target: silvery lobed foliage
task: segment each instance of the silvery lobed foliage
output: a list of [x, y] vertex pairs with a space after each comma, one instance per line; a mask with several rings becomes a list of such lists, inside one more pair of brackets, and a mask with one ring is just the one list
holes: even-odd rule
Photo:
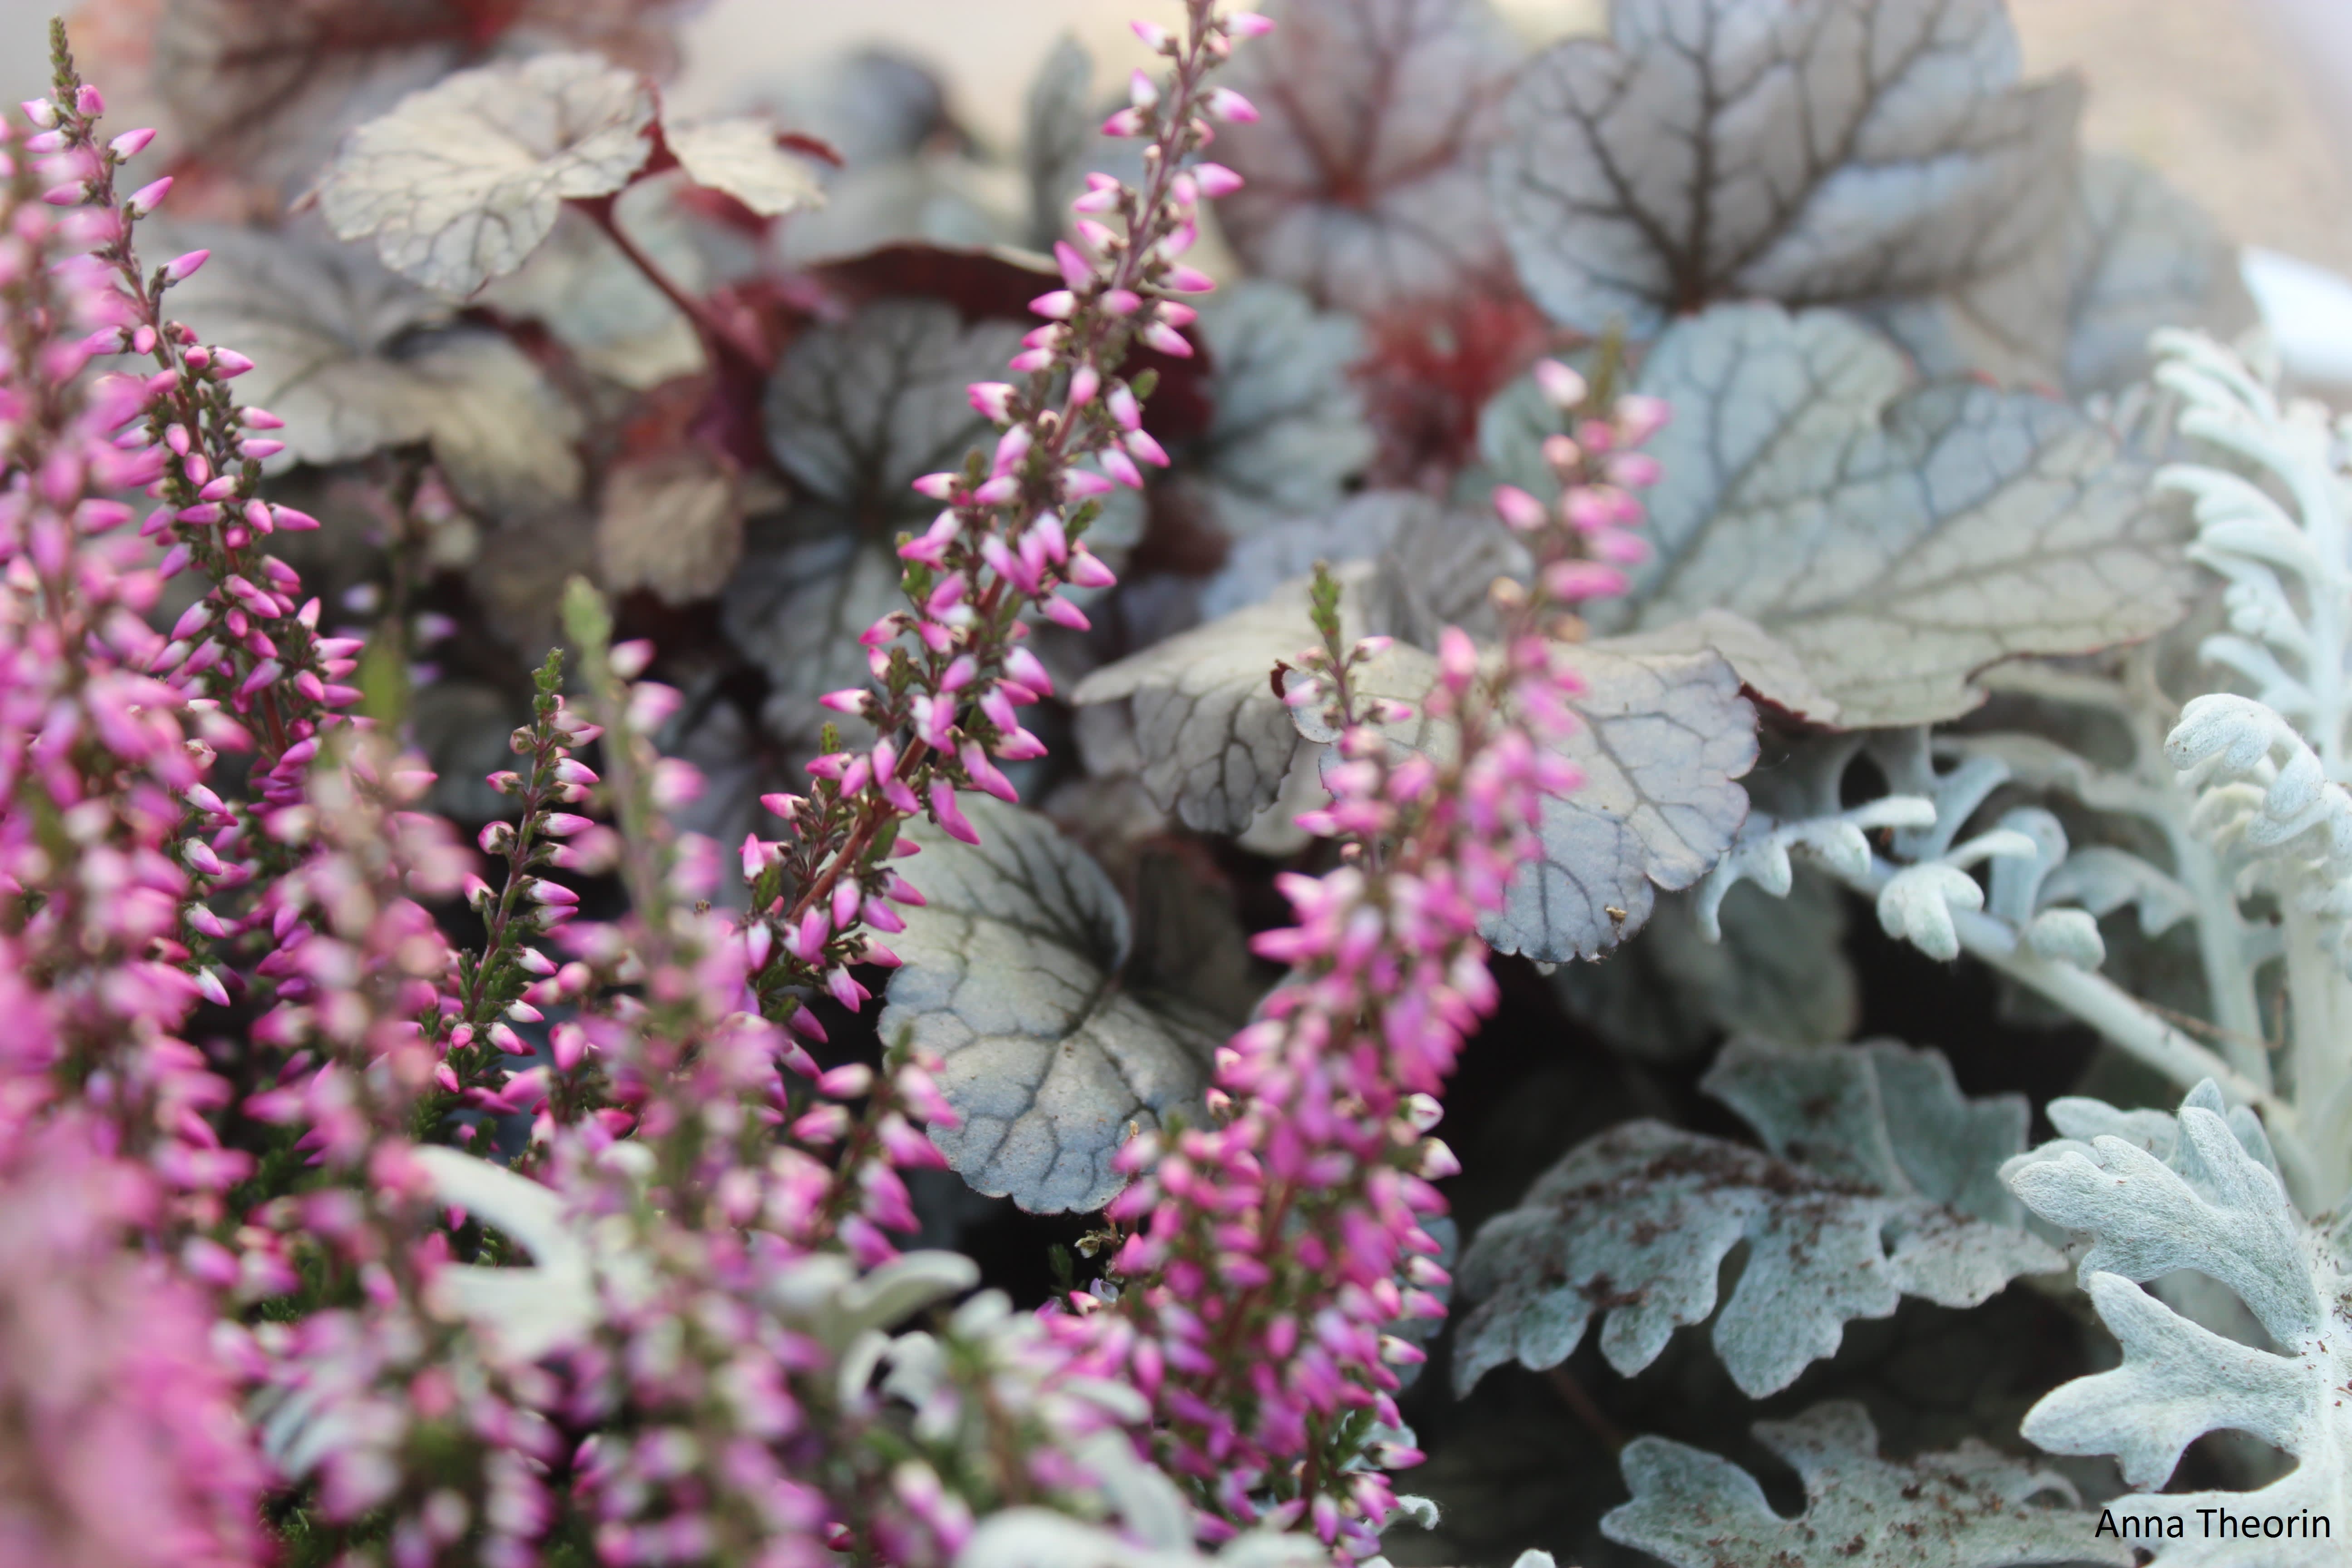
[[[2352, 1505], [2352, 1421], [2343, 1399], [2352, 1371], [2352, 1284], [2340, 1229], [2325, 1233], [2305, 1219], [2286, 1194], [2263, 1125], [2242, 1107], [2225, 1113], [2221, 1095], [2209, 1080], [2189, 1094], [2177, 1113], [2117, 1110], [2097, 1100], [2059, 1099], [2048, 1110], [2062, 1137], [2009, 1163], [2004, 1178], [2034, 1212], [2089, 1242], [2079, 1261], [2079, 1280], [2124, 1352], [2121, 1367], [2061, 1385], [2026, 1416], [2024, 1435], [2053, 1453], [2115, 1455], [2130, 1486], [2151, 1493], [2170, 1478], [2187, 1445], [2204, 1433], [2232, 1428], [2290, 1452], [2299, 1463], [2288, 1476], [2252, 1493], [2199, 1491], [2119, 1498], [2110, 1506], [2137, 1517], [2195, 1521], [2197, 1509], [2226, 1508], [2242, 1514], [2342, 1521]], [[2278, 1568], [2339, 1562], [2341, 1544], [2301, 1540], [2231, 1541], [2190, 1523], [2179, 1542], [2152, 1541], [2157, 1563]], [[2193, 1269], [2227, 1288], [2252, 1311], [2270, 1342], [2260, 1346], [2221, 1337], [2179, 1314], [2140, 1286], [2179, 1269]]]
[[2023, 1568], [2024, 1564], [2132, 1563], [2133, 1552], [2119, 1541], [2095, 1538], [2095, 1517], [2079, 1511], [2074, 1484], [2053, 1467], [2016, 1459], [1971, 1439], [1956, 1451], [1891, 1461], [1878, 1458], [1878, 1434], [1860, 1405], [1840, 1401], [1817, 1405], [1792, 1420], [1758, 1424], [1755, 1438], [1797, 1473], [1805, 1489], [1808, 1508], [1793, 1520], [1779, 1514], [1748, 1472], [1713, 1454], [1658, 1437], [1641, 1437], [1626, 1447], [1622, 1462], [1633, 1499], [1606, 1515], [1601, 1528], [1612, 1541], [1643, 1550], [1676, 1568], [1715, 1568], [1732, 1563], [1801, 1568]]
[[[1785, 1388], [1810, 1363], [1836, 1352], [1846, 1320], [1890, 1316], [1905, 1294], [1955, 1307], [1976, 1306], [2017, 1276], [2061, 1268], [2060, 1255], [2023, 1227], [2021, 1212], [1996, 1179], [2001, 1163], [2024, 1146], [2027, 1106], [2015, 1097], [1973, 1101], [1961, 1097], [1941, 1056], [1888, 1042], [1796, 1050], [1735, 1041], [1702, 1082], [1758, 1130], [1764, 1152], [1645, 1121], [1622, 1124], [1580, 1145], [1537, 1183], [1518, 1208], [1486, 1223], [1465, 1253], [1459, 1284], [1475, 1304], [1457, 1329], [1454, 1375], [1459, 1391], [1509, 1360], [1541, 1370], [1562, 1363], [1600, 1317], [1601, 1355], [1625, 1375], [1655, 1361], [1675, 1329], [1716, 1318], [1711, 1338], [1735, 1384], [1752, 1398]], [[1717, 1316], [1717, 1276], [1727, 1257], [1744, 1245], [1746, 1263]]]

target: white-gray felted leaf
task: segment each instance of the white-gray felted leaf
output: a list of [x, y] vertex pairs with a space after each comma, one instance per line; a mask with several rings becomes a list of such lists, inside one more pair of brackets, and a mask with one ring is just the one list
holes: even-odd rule
[[610, 195], [623, 188], [650, 155], [655, 100], [644, 79], [591, 54], [571, 52], [462, 71], [402, 100], [393, 110], [352, 132], [317, 183], [317, 196], [331, 230], [342, 240], [373, 237], [379, 257], [392, 268], [440, 291], [460, 297], [520, 267], [552, 229], [562, 201]]
[[1043, 817], [981, 798], [967, 807], [982, 844], [965, 847], [927, 824], [908, 830], [924, 852], [908, 872], [928, 900], [893, 943], [901, 959], [878, 1028], [886, 1040], [910, 1027], [915, 1043], [944, 1058], [939, 1082], [962, 1120], [956, 1129], [932, 1129], [932, 1139], [972, 1186], [1038, 1213], [1097, 1209], [1124, 1184], [1110, 1163], [1130, 1124], [1152, 1130], [1169, 1110], [1195, 1108], [1210, 1079], [1209, 1058], [1223, 1037], [1223, 1020], [1131, 985], [1125, 973], [1132, 952], [1129, 916], [1107, 874]]
[[1712, 608], [1735, 612], [1788, 648], [1846, 727], [1891, 727], [1952, 718], [1981, 700], [1970, 677], [1991, 663], [2022, 654], [2084, 651], [2153, 634], [2179, 617], [2189, 585], [2179, 521], [2147, 499], [2145, 476], [2107, 433], [2061, 402], [1959, 381], [1914, 387], [1905, 358], [1883, 337], [1836, 311], [1790, 314], [1774, 306], [1720, 306], [1667, 331], [1643, 366], [1640, 387], [1674, 405], [1675, 421], [1649, 444], [1665, 476], [1648, 496], [1654, 557], [1633, 570], [1630, 595], [1592, 606], [1591, 619], [1605, 632], [1652, 630]]
[[2118, 390], [2147, 375], [2149, 335], [2163, 327], [2202, 329], [2227, 342], [2254, 323], [2257, 315], [2239, 273], [2236, 248], [2204, 210], [2149, 168], [2117, 155], [2091, 155], [2084, 159], [2072, 242], [2072, 284], [2064, 370], [2065, 388], [2077, 396]]
[[350, 462], [388, 447], [426, 440], [464, 499], [494, 512], [576, 495], [582, 472], [573, 444], [583, 431], [581, 415], [559, 395], [531, 360], [499, 333], [455, 324], [449, 306], [391, 274], [363, 252], [319, 240], [247, 230], [205, 228], [184, 232], [213, 251], [217, 261], [172, 290], [168, 309], [207, 341], [236, 349], [256, 363], [238, 388], [241, 399], [279, 415], [286, 448], [271, 466]]
[[[1793, 1050], [1746, 1040], [1728, 1047], [1705, 1083], [1764, 1133], [1769, 1152], [1644, 1121], [1624, 1123], [1581, 1144], [1534, 1184], [1519, 1206], [1486, 1223], [1465, 1255], [1458, 1286], [1477, 1305], [1462, 1320], [1454, 1353], [1459, 1392], [1508, 1360], [1543, 1370], [1573, 1352], [1593, 1318], [1606, 1314], [1599, 1346], [1612, 1366], [1629, 1376], [1656, 1359], [1675, 1330], [1716, 1313], [1720, 1265], [1742, 1243], [1748, 1260], [1711, 1335], [1735, 1384], [1754, 1398], [1787, 1386], [1813, 1361], [1835, 1352], [1848, 1319], [1889, 1317], [1906, 1294], [1959, 1308], [1985, 1300], [2018, 1274], [2063, 1268], [2063, 1258], [2020, 1226], [1994, 1175], [2000, 1159], [2023, 1142], [2022, 1101], [1969, 1102], [1960, 1098], [1940, 1057], [1887, 1043]], [[1811, 1098], [1793, 1100], [1777, 1080], [1809, 1085]]]
[[725, 194], [761, 216], [771, 217], [824, 204], [823, 185], [813, 160], [779, 145], [774, 127], [762, 117], [738, 117], [664, 128], [664, 140], [688, 177], [697, 185]]
[[1583, 689], [1570, 703], [1582, 721], [1559, 748], [1585, 775], [1578, 790], [1544, 801], [1539, 826], [1540, 858], [1522, 868], [1507, 889], [1505, 909], [1486, 933], [1495, 949], [1550, 962], [1596, 956], [1646, 922], [1657, 889], [1686, 889], [1706, 874], [1733, 841], [1748, 812], [1747, 794], [1737, 782], [1756, 760], [1755, 713], [1729, 664], [1710, 651], [1685, 654], [1624, 653], [1605, 643], [1577, 646], [1571, 658]]
[[[2068, 1135], [2010, 1163], [2005, 1173], [2011, 1186], [2042, 1217], [2089, 1238], [2079, 1278], [2124, 1352], [2120, 1367], [2061, 1385], [2028, 1413], [2023, 1434], [2053, 1453], [2116, 1455], [2133, 1487], [2152, 1489], [2167, 1482], [2187, 1444], [2209, 1431], [2244, 1431], [2296, 1457], [2294, 1470], [2255, 1492], [2190, 1492], [2117, 1499], [2113, 1511], [2145, 1521], [2184, 1520], [2181, 1542], [2147, 1540], [2165, 1568], [2315, 1568], [2341, 1562], [2341, 1543], [2278, 1537], [2249, 1541], [2214, 1536], [2200, 1521], [2199, 1510], [2226, 1508], [2236, 1517], [2344, 1520], [2352, 1513], [2352, 1418], [2344, 1390], [2352, 1380], [2352, 1270], [2335, 1241], [2305, 1220], [2285, 1194], [2259, 1122], [2242, 1109], [2228, 1111], [2210, 1079], [2189, 1094], [2175, 1118], [2079, 1100], [2054, 1102], [2053, 1120]], [[2259, 1321], [2274, 1348], [2259, 1348], [2221, 1336], [2180, 1316], [2137, 1284], [2189, 1268], [2231, 1289]]]
[[1279, 29], [1234, 56], [1232, 83], [1256, 105], [1260, 121], [1222, 130], [1214, 154], [1247, 178], [1245, 187], [1216, 204], [1223, 228], [1255, 272], [1299, 286], [1327, 303], [1368, 314], [1457, 292], [1465, 282], [1500, 269], [1504, 260], [1481, 170], [1518, 50], [1485, 0], [1288, 0], [1270, 8]]
[[[2071, 79], [2021, 89], [2018, 45], [2000, 0], [1617, 0], [1609, 39], [1570, 38], [1528, 64], [1508, 100], [1508, 131], [1490, 163], [1496, 212], [1528, 292], [1557, 321], [1596, 334], [1616, 318], [1646, 337], [1671, 317], [1722, 300], [1761, 297], [1803, 305], [1952, 291], [2014, 269], [2067, 217], [2080, 89]], [[2053, 342], [2063, 327], [2053, 310], [2042, 336]]]
[[1197, 329], [1210, 350], [1212, 418], [1209, 429], [1192, 452], [1213, 505], [1213, 520], [1231, 536], [1245, 537], [1282, 520], [1321, 512], [1338, 503], [1343, 486], [1370, 462], [1376, 444], [1347, 369], [1365, 353], [1361, 330], [1349, 315], [1319, 311], [1307, 297], [1284, 284], [1254, 279], [1219, 289], [1202, 307]]
[[2029, 1564], [2133, 1563], [2131, 1548], [2117, 1538], [2095, 1536], [2097, 1516], [2080, 1510], [2074, 1485], [2055, 1468], [2012, 1458], [1972, 1438], [1957, 1450], [1893, 1462], [1878, 1458], [1878, 1434], [1861, 1404], [1839, 1400], [1815, 1405], [1791, 1421], [1758, 1423], [1756, 1439], [1795, 1470], [1805, 1487], [1808, 1507], [1793, 1520], [1778, 1514], [1748, 1471], [1711, 1453], [1653, 1436], [1637, 1438], [1620, 1456], [1633, 1499], [1604, 1516], [1600, 1528], [1610, 1540], [1647, 1552], [1675, 1568], [2022, 1568]]

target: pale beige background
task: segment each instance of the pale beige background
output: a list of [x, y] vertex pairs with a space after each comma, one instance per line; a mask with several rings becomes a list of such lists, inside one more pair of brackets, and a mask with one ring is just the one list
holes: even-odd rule
[[[2129, 152], [2156, 163], [2211, 208], [2238, 239], [2296, 254], [2352, 274], [2352, 0], [2011, 0], [2032, 71], [2079, 68], [2092, 86], [2086, 133], [2093, 145]], [[885, 38], [932, 59], [949, 78], [961, 120], [999, 146], [1010, 142], [1022, 85], [1059, 33], [1074, 29], [1108, 64], [1142, 58], [1124, 25], [1131, 15], [1172, 19], [1177, 0], [710, 0], [688, 26], [688, 70], [675, 93], [691, 106], [716, 106], [852, 41]], [[0, 91], [19, 99], [42, 85], [41, 27], [58, 0], [0, 0]], [[1534, 40], [1599, 25], [1606, 0], [1500, 0], [1501, 8]]]

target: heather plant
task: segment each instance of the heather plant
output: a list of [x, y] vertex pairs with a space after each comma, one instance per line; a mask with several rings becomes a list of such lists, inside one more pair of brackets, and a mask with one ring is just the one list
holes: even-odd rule
[[[1066, 40], [1026, 90], [1013, 153], [974, 136], [922, 62], [876, 50], [816, 63], [715, 119], [673, 110], [676, 6], [89, 0], [53, 34], [55, 81], [0, 141], [0, 1557], [51, 1563], [1066, 1565], [2332, 1563], [2352, 1527], [2343, 1206], [2352, 1177], [2347, 426], [2280, 378], [2211, 224], [2149, 171], [2076, 151], [2077, 83], [2027, 81], [2000, 0], [1617, 0], [1604, 31], [1530, 46], [1477, 0], [1183, 0], [1116, 89]], [[156, 126], [121, 132], [86, 69]]]

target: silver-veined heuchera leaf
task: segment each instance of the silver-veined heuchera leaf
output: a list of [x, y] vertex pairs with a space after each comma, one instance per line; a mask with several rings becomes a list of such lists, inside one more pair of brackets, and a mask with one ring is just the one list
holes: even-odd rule
[[[1570, 702], [1583, 721], [1559, 745], [1585, 776], [1582, 787], [1543, 805], [1542, 853], [1515, 879], [1486, 937], [1498, 950], [1548, 961], [1596, 955], [1641, 926], [1659, 888], [1686, 888], [1704, 876], [1732, 841], [1748, 808], [1738, 780], [1756, 760], [1755, 713], [1730, 666], [1712, 651], [1652, 653], [1589, 643], [1571, 654], [1584, 689]], [[1326, 744], [1337, 735], [1316, 713], [1287, 709], [1274, 688], [1275, 667], [1318, 643], [1307, 613], [1307, 580], [1297, 579], [1267, 598], [1092, 673], [1073, 693], [1078, 705], [1123, 702], [1145, 791], [1194, 828], [1237, 834], [1277, 798], [1303, 739]], [[1381, 563], [1357, 561], [1339, 570], [1343, 639], [1392, 631], [1386, 616], [1422, 617], [1419, 606], [1381, 584]], [[1432, 656], [1402, 641], [1365, 667], [1357, 684], [1363, 693], [1418, 706], [1435, 676]], [[1444, 753], [1453, 745], [1450, 731], [1415, 718], [1391, 731], [1398, 743]]]
[[500, 333], [456, 325], [451, 307], [391, 274], [362, 251], [299, 236], [210, 228], [186, 232], [215, 253], [215, 262], [171, 291], [169, 310], [205, 339], [247, 354], [256, 367], [240, 384], [240, 397], [283, 418], [286, 449], [272, 465], [353, 461], [384, 447], [425, 440], [463, 498], [491, 511], [532, 508], [577, 494], [583, 476], [573, 444], [583, 429], [579, 412], [560, 397], [532, 361]]
[[962, 1123], [930, 1134], [956, 1170], [977, 1189], [1039, 1213], [1097, 1209], [1124, 1184], [1110, 1161], [1131, 1128], [1154, 1129], [1168, 1111], [1186, 1109], [1197, 1121], [1212, 1054], [1226, 1035], [1227, 1021], [1129, 984], [1133, 946], [1128, 912], [1106, 873], [1043, 817], [983, 798], [967, 807], [982, 843], [966, 847], [927, 824], [909, 829], [924, 853], [908, 869], [928, 904], [908, 912], [908, 931], [891, 939], [903, 964], [893, 975], [879, 1029], [886, 1041], [910, 1028], [915, 1044], [944, 1058], [939, 1080]]
[[562, 201], [611, 195], [624, 187], [649, 157], [656, 105], [652, 90], [635, 72], [612, 67], [599, 56], [573, 53], [538, 56], [524, 61], [463, 71], [404, 100], [393, 110], [352, 132], [318, 180], [317, 198], [332, 233], [346, 240], [372, 237], [387, 266], [434, 289], [461, 297], [521, 265], [552, 228]]
[[825, 716], [814, 700], [825, 691], [864, 683], [870, 676], [857, 637], [878, 616], [903, 605], [895, 542], [900, 531], [919, 531], [938, 508], [909, 487], [922, 474], [960, 468], [967, 451], [988, 445], [992, 427], [970, 406], [965, 389], [971, 382], [997, 378], [1017, 346], [1021, 328], [1007, 322], [962, 323], [951, 308], [936, 302], [887, 300], [867, 307], [842, 325], [819, 328], [798, 340], [770, 384], [766, 409], [769, 443], [798, 496], [789, 512], [756, 526], [721, 601], [725, 629], [740, 648], [762, 666], [772, 681], [766, 720], [779, 736], [814, 736]]
[[2084, 158], [2080, 200], [2071, 239], [2072, 278], [2064, 374], [2066, 389], [2077, 395], [2119, 389], [2148, 374], [2148, 337], [2161, 327], [2196, 328], [2227, 340], [2255, 323], [2255, 310], [2239, 273], [2236, 248], [2206, 212], [2149, 168], [2117, 155], [2095, 155]]
[[1601, 1353], [1621, 1373], [1634, 1373], [1658, 1357], [1675, 1331], [1715, 1314], [1720, 1265], [1744, 1244], [1748, 1260], [1711, 1335], [1734, 1384], [1753, 1398], [1787, 1387], [1811, 1363], [1836, 1352], [1848, 1319], [1889, 1317], [1906, 1294], [1959, 1308], [1984, 1301], [2018, 1274], [2062, 1268], [2063, 1258], [2022, 1227], [2021, 1212], [1999, 1184], [1998, 1165], [2023, 1144], [2028, 1107], [2016, 1096], [1972, 1102], [1961, 1097], [1941, 1056], [1889, 1043], [1795, 1049], [1735, 1040], [1703, 1081], [1763, 1135], [1764, 1151], [1642, 1120], [1623, 1124], [1581, 1144], [1536, 1183], [1519, 1206], [1486, 1223], [1465, 1254], [1458, 1287], [1478, 1305], [1461, 1321], [1454, 1353], [1454, 1384], [1465, 1392], [1489, 1370], [1512, 1360], [1538, 1370], [1560, 1363], [1601, 1315]]
[[[2115, 1455], [2128, 1484], [2154, 1494], [2114, 1499], [2112, 1512], [2143, 1522], [2138, 1542], [2155, 1552], [2157, 1568], [2331, 1568], [2344, 1560], [2341, 1537], [2231, 1538], [2210, 1531], [2198, 1510], [2227, 1510], [2232, 1519], [2326, 1520], [2341, 1531], [2352, 1507], [2352, 1266], [2342, 1226], [2323, 1234], [2287, 1198], [2260, 1121], [2243, 1108], [2228, 1110], [2210, 1079], [2189, 1094], [2176, 1117], [2073, 1098], [2052, 1101], [2048, 1112], [2063, 1137], [2010, 1163], [2008, 1184], [2042, 1217], [2090, 1238], [2078, 1278], [2123, 1352], [2120, 1367], [2060, 1385], [2026, 1415], [2023, 1435], [2052, 1453]], [[2293, 1472], [2256, 1491], [2158, 1493], [2195, 1438], [2225, 1428], [2245, 1433], [2296, 1457]], [[2216, 1333], [2177, 1313], [2140, 1284], [2185, 1268], [2231, 1290], [2266, 1332], [2271, 1344], [2259, 1348]], [[2179, 1541], [2147, 1526], [2179, 1521]]]
[[824, 203], [824, 188], [813, 161], [779, 145], [774, 129], [764, 118], [740, 117], [664, 128], [664, 141], [688, 176], [697, 185], [726, 194], [761, 216], [772, 217]]
[[1213, 418], [1204, 437], [1185, 456], [1199, 466], [1214, 522], [1232, 537], [1247, 537], [1278, 521], [1327, 511], [1339, 503], [1344, 485], [1370, 461], [1376, 443], [1347, 371], [1364, 353], [1361, 331], [1352, 317], [1320, 311], [1295, 289], [1265, 280], [1245, 280], [1213, 294], [1202, 308], [1197, 330], [1211, 352]]
[[[1956, 291], [2024, 266], [2068, 216], [2080, 87], [2070, 79], [2021, 89], [2018, 44], [2000, 0], [1620, 0], [1611, 10], [1611, 39], [1570, 38], [1526, 67], [1508, 103], [1509, 131], [1490, 164], [1496, 211], [1528, 292], [1557, 321], [1596, 333], [1614, 318], [1646, 337], [1670, 317], [1721, 300], [1762, 297], [1801, 305]], [[2053, 296], [2043, 341], [2055, 341], [2062, 328]]]
[[[1211, 832], [1239, 833], [1275, 799], [1300, 743], [1299, 732], [1272, 684], [1276, 662], [1296, 664], [1303, 651], [1320, 645], [1308, 614], [1308, 579], [1286, 583], [1266, 598], [1091, 673], [1073, 692], [1071, 700], [1082, 707], [1121, 702], [1141, 762], [1140, 781], [1154, 802], [1191, 826]], [[1361, 637], [1362, 587], [1370, 573], [1361, 563], [1341, 571], [1343, 633]]]
[[1916, 386], [1904, 356], [1882, 336], [1843, 313], [1731, 304], [1670, 328], [1643, 363], [1639, 386], [1671, 402], [1675, 417], [1650, 444], [1665, 474], [1648, 498], [1654, 557], [1633, 570], [1629, 595], [1592, 605], [1590, 617], [1604, 632], [1654, 631], [1711, 609], [1733, 611], [1788, 648], [1845, 727], [1895, 727], [1954, 718], [1982, 699], [1969, 678], [1989, 664], [2022, 654], [2083, 652], [2155, 634], [2179, 618], [2189, 586], [2181, 519], [2147, 498], [2145, 475], [2106, 431], [2058, 400], [1959, 381]]
[[302, 180], [320, 167], [343, 132], [391, 109], [400, 99], [494, 51], [518, 56], [551, 48], [592, 49], [613, 61], [661, 75], [677, 62], [668, 25], [684, 6], [677, 0], [506, 0], [491, 8], [471, 0], [165, 0], [152, 22], [153, 81], [171, 109], [171, 146], [247, 179]]
[[1780, 1515], [1748, 1471], [1714, 1454], [1656, 1436], [1637, 1437], [1620, 1456], [1632, 1499], [1602, 1518], [1601, 1531], [1612, 1541], [1647, 1552], [1675, 1568], [2008, 1568], [2037, 1564], [2133, 1563], [2130, 1547], [2115, 1537], [2096, 1537], [2097, 1517], [2081, 1510], [2074, 1484], [2054, 1468], [2012, 1458], [1971, 1437], [1957, 1450], [1890, 1462], [1878, 1457], [1878, 1433], [1860, 1404], [1838, 1400], [1814, 1406], [1790, 1421], [1758, 1423], [1755, 1438], [1798, 1473], [1808, 1505], [1795, 1519]]
[[1538, 828], [1541, 854], [1512, 878], [1502, 913], [1485, 932], [1495, 949], [1548, 962], [1597, 956], [1646, 922], [1659, 888], [1680, 889], [1699, 881], [1730, 846], [1748, 811], [1746, 793], [1737, 782], [1757, 760], [1756, 716], [1731, 666], [1715, 653], [1628, 653], [1598, 642], [1571, 649], [1571, 661], [1583, 689], [1570, 703], [1582, 721], [1559, 747], [1585, 776], [1577, 791], [1544, 801]]
[[1455, 292], [1465, 280], [1503, 268], [1502, 244], [1489, 210], [1482, 167], [1518, 51], [1485, 0], [1290, 0], [1272, 9], [1279, 30], [1234, 57], [1232, 81], [1261, 111], [1259, 122], [1223, 130], [1213, 153], [1249, 180], [1244, 189], [1217, 203], [1218, 217], [1237, 249], [1259, 274], [1298, 285], [1326, 303], [1369, 313]]

